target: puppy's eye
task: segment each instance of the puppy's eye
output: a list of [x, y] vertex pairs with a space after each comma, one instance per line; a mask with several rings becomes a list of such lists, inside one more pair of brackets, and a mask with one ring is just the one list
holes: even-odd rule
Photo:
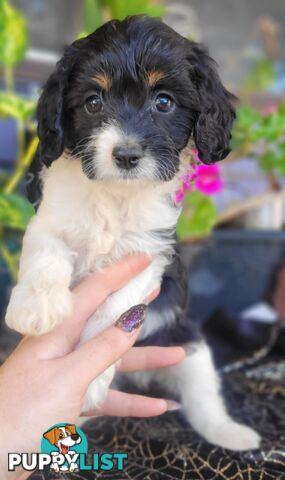
[[158, 95], [157, 96], [155, 100], [155, 105], [157, 110], [162, 113], [167, 113], [171, 111], [174, 105], [174, 101], [173, 100], [169, 95], [163, 93]]
[[88, 97], [85, 103], [85, 107], [86, 111], [90, 114], [94, 114], [100, 111], [102, 107], [102, 101], [100, 96], [95, 94], [89, 97]]

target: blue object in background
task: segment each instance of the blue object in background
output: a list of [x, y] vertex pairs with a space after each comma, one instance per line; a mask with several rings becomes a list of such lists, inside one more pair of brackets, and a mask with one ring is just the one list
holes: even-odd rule
[[17, 157], [17, 122], [13, 119], [1, 119], [0, 122], [0, 165], [5, 165], [9, 164], [14, 163]]
[[[17, 157], [17, 121], [12, 118], [0, 118], [0, 166], [8, 167], [12, 167], [15, 165]], [[17, 80], [16, 85], [16, 93], [29, 99], [37, 99], [38, 96], [39, 86], [36, 82], [23, 80]], [[0, 82], [0, 91], [4, 90], [4, 86], [3, 82]]]
[[265, 231], [221, 230], [213, 233], [212, 236], [200, 243], [198, 251], [195, 255], [191, 264], [189, 279], [189, 285], [191, 293], [190, 304], [190, 316], [201, 324], [219, 308], [234, 316], [246, 308], [266, 298], [271, 290], [274, 273], [285, 259], [285, 232]]

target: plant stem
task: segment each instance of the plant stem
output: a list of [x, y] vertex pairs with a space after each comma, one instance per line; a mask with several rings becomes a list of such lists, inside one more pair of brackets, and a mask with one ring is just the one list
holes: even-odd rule
[[19, 163], [15, 171], [4, 188], [4, 192], [6, 193], [10, 193], [15, 189], [31, 162], [35, 154], [38, 144], [39, 141], [37, 136], [35, 137], [34, 137], [30, 143], [26, 153]]
[[282, 188], [281, 182], [279, 180], [275, 172], [276, 171], [271, 170], [267, 172], [267, 177], [269, 184], [270, 189], [274, 191], [280, 191]]
[[4, 78], [5, 86], [6, 90], [11, 92], [12, 91], [14, 90], [14, 74], [13, 67], [10, 65], [5, 65], [4, 70]]
[[0, 246], [0, 254], [7, 266], [14, 284], [15, 283], [17, 279], [18, 263], [8, 249], [2, 240], [1, 239]]

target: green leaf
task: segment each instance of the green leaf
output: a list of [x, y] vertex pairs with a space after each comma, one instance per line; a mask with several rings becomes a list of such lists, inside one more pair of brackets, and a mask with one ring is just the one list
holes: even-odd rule
[[272, 170], [276, 168], [276, 164], [278, 164], [278, 157], [272, 152], [266, 152], [261, 156], [259, 160], [260, 166], [263, 170], [268, 171]]
[[27, 31], [25, 19], [15, 8], [11, 6], [8, 0], [1, 0], [0, 3], [0, 63], [6, 66], [12, 66], [18, 63], [24, 58], [27, 48], [28, 39], [27, 38]]
[[180, 240], [185, 240], [192, 236], [202, 236], [207, 235], [211, 232], [217, 221], [217, 210], [211, 198], [204, 195], [198, 191], [194, 191], [186, 195], [183, 211], [179, 219], [177, 226], [177, 235]]
[[148, 0], [104, 0], [110, 11], [112, 18], [122, 19], [129, 15], [146, 14], [152, 16], [160, 16], [164, 14], [165, 8], [161, 6], [154, 5]]
[[36, 109], [36, 104], [35, 102], [10, 92], [0, 91], [0, 117], [11, 117], [15, 118], [20, 121], [25, 121], [35, 115]]
[[16, 193], [0, 193], [0, 226], [13, 229], [21, 230], [25, 229], [30, 219], [34, 213], [34, 209], [33, 208], [26, 198]]
[[265, 58], [260, 60], [250, 73], [249, 73], [244, 82], [243, 86], [243, 90], [247, 92], [247, 93], [257, 91], [263, 90], [270, 86], [274, 82], [276, 74], [275, 75], [275, 70], [273, 62], [269, 59]]
[[83, 13], [82, 11], [83, 19], [83, 32], [81, 32], [80, 37], [87, 36], [104, 23], [104, 21], [101, 10], [100, 3], [98, 0], [84, 0], [83, 7]]

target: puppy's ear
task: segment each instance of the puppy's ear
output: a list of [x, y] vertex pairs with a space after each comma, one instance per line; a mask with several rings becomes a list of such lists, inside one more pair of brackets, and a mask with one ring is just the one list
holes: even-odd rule
[[66, 48], [64, 55], [57, 64], [55, 70], [49, 78], [39, 99], [37, 112], [38, 126], [38, 134], [40, 142], [39, 149], [40, 162], [49, 167], [53, 161], [60, 157], [64, 149], [63, 105], [63, 98], [65, 90], [68, 86], [69, 75], [81, 49], [87, 42], [87, 38], [75, 41], [71, 46]]
[[55, 445], [56, 441], [56, 434], [58, 429], [59, 428], [55, 427], [54, 428], [44, 433], [43, 436], [46, 439], [53, 445]]
[[62, 122], [63, 104], [63, 95], [65, 86], [67, 81], [67, 76], [62, 61], [60, 61], [57, 65], [55, 72], [51, 75], [46, 84], [39, 100], [37, 113], [38, 121], [38, 134], [40, 142], [39, 147], [39, 151], [41, 162], [49, 168], [50, 164], [62, 154], [64, 147], [64, 135]]
[[196, 87], [198, 94], [198, 100], [194, 130], [194, 139], [201, 161], [208, 164], [221, 160], [229, 154], [230, 150], [231, 129], [235, 116], [234, 102], [237, 100], [235, 96], [226, 90], [222, 84], [216, 69], [216, 65], [203, 46], [194, 42], [188, 41], [189, 54], [188, 58], [190, 66], [190, 78]]

